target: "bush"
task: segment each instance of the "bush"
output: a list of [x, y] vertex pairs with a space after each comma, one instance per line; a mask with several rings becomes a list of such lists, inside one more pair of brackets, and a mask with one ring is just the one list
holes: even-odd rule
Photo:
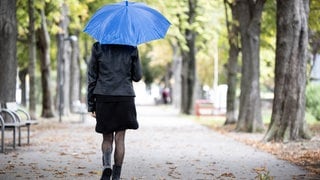
[[306, 110], [310, 113], [319, 121], [320, 121], [320, 88], [320, 84], [309, 84], [306, 89]]

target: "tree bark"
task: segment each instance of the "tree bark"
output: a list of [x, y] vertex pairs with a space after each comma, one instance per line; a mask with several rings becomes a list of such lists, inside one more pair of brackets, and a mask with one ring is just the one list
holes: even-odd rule
[[39, 30], [38, 28], [38, 38], [39, 36], [38, 46], [40, 58], [41, 68], [41, 73], [42, 93], [42, 111], [41, 116], [44, 117], [49, 118], [54, 116], [53, 109], [53, 103], [51, 89], [52, 86], [50, 85], [51, 79], [50, 57], [50, 38], [47, 27], [45, 14], [43, 8], [41, 11], [41, 26]]
[[308, 45], [308, 26], [309, 4], [309, 0], [277, 0], [277, 29], [276, 56], [275, 79], [275, 94], [273, 106], [271, 122], [267, 133], [264, 140], [270, 141], [274, 140], [280, 142], [286, 140], [297, 140], [301, 138], [309, 138], [305, 120], [305, 98], [306, 76], [307, 49]]
[[260, 52], [260, 31], [261, 17], [265, 0], [237, 0], [236, 3], [237, 12], [239, 13], [239, 19], [241, 39], [242, 61], [242, 66], [241, 71], [242, 75], [241, 80], [240, 106], [238, 120], [236, 130], [239, 131], [251, 132], [262, 131], [263, 127], [261, 111], [260, 84], [259, 85], [260, 69], [260, 60], [259, 56]]
[[[72, 104], [76, 101], [81, 101], [81, 84], [80, 67], [79, 48], [79, 44], [77, 40], [76, 39], [72, 39], [74, 40], [71, 40], [72, 51], [71, 55], [70, 78], [70, 87], [70, 94], [71, 110], [74, 111]], [[77, 35], [73, 37], [78, 37], [78, 35]]]
[[[238, 17], [235, 5], [235, 3], [231, 3], [226, 0], [223, 2], [225, 3], [226, 17], [226, 22], [228, 33], [228, 40], [230, 48], [229, 49], [229, 55], [227, 67], [228, 72], [227, 81], [228, 88], [227, 93], [227, 108], [225, 125], [229, 124], [233, 124], [237, 122], [236, 115], [236, 96], [237, 82], [238, 60], [238, 56], [240, 51], [239, 42], [239, 29], [237, 17]], [[229, 21], [227, 7], [229, 6], [231, 10], [232, 18], [231, 22]]]
[[[71, 59], [72, 49], [70, 40], [68, 40], [69, 37], [68, 32], [65, 36], [64, 41], [64, 52], [63, 56], [64, 66], [63, 65], [64, 71], [64, 87], [63, 85], [64, 91], [64, 105], [65, 103], [64, 110], [64, 115], [69, 115], [70, 113], [70, 109], [72, 102], [69, 100], [71, 100], [70, 96], [71, 97], [70, 91], [73, 81], [71, 84]], [[69, 31], [67, 30], [67, 28], [65, 32]]]
[[172, 102], [175, 108], [182, 109], [181, 106], [182, 105], [181, 100], [181, 84], [182, 86], [181, 79], [182, 59], [179, 48], [176, 44], [172, 43], [171, 42], [171, 46], [173, 51], [173, 60], [172, 71], [176, 73], [173, 73], [174, 78], [174, 82], [175, 82], [173, 86], [174, 86], [172, 90]]
[[195, 83], [195, 58], [190, 57], [195, 55], [194, 54], [190, 52], [186, 53], [185, 52], [182, 56], [182, 62], [181, 81], [181, 94], [182, 98], [181, 99], [181, 103], [182, 113], [187, 114], [191, 114], [192, 112], [193, 103], [193, 99]]
[[16, 0], [1, 0], [0, 3], [0, 53], [0, 60], [1, 64], [0, 77], [0, 103], [3, 104], [7, 102], [15, 102], [16, 100], [15, 94], [16, 90], [17, 65], [16, 52], [17, 31], [16, 8]]
[[68, 115], [70, 112], [70, 60], [71, 50], [70, 43], [68, 39], [69, 38], [68, 29], [69, 22], [68, 13], [68, 9], [67, 5], [63, 2], [61, 9], [61, 18], [59, 24], [59, 26], [61, 30], [57, 35], [58, 58], [58, 69], [57, 73], [58, 81], [57, 106], [61, 115]]
[[57, 111], [58, 109], [59, 119], [60, 123], [62, 120], [62, 116], [64, 113], [64, 105], [65, 107], [64, 100], [64, 92], [63, 88], [64, 80], [64, 73], [63, 68], [64, 64], [63, 51], [64, 47], [63, 43], [64, 39], [64, 35], [60, 33], [61, 34], [57, 34], [57, 45], [58, 49], [57, 54], [57, 83], [56, 106]]
[[29, 32], [28, 36], [29, 52], [29, 64], [28, 68], [29, 80], [29, 87], [30, 85], [29, 92], [29, 112], [30, 116], [34, 119], [36, 118], [36, 79], [35, 75], [36, 57], [36, 45], [35, 30], [35, 26], [34, 24], [35, 20], [34, 13], [34, 0], [28, 0], [28, 4], [29, 22]]
[[[196, 34], [195, 30], [187, 29], [183, 32], [185, 32], [185, 36], [188, 48], [188, 51], [182, 49], [182, 60], [181, 81], [181, 107], [182, 113], [187, 114], [192, 114], [194, 91], [196, 76], [196, 66], [195, 59], [196, 51], [195, 46]], [[187, 14], [188, 18], [188, 22], [190, 25], [194, 23], [196, 14], [197, 0], [188, 0], [188, 10]]]

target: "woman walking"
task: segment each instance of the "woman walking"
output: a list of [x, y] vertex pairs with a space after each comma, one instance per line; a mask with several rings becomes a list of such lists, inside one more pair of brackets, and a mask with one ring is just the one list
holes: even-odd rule
[[[97, 42], [93, 44], [91, 57], [88, 68], [88, 92], [87, 96], [88, 104], [88, 110], [96, 119], [96, 125], [95, 129], [97, 133], [101, 133], [103, 137], [102, 146], [102, 156], [103, 170], [101, 178], [103, 180], [109, 180], [112, 175], [112, 180], [116, 180], [120, 179], [121, 171], [121, 167], [124, 159], [125, 149], [125, 135], [126, 129], [138, 129], [138, 123], [136, 117], [136, 109], [134, 100], [135, 94], [132, 83], [132, 81], [138, 82], [142, 77], [142, 71], [137, 47], [125, 45], [117, 45], [101, 44]], [[113, 141], [115, 146], [114, 153], [114, 163], [112, 168], [111, 166], [111, 161], [113, 149]]]

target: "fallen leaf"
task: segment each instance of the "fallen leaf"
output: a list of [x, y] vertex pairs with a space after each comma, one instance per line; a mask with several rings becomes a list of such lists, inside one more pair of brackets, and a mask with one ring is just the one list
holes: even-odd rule
[[228, 177], [235, 178], [234, 174], [232, 173], [224, 173], [219, 176], [221, 177]]
[[266, 172], [267, 171], [265, 167], [260, 167], [252, 169], [257, 173]]
[[63, 156], [68, 154], [64, 152], [61, 152], [60, 155]]
[[86, 174], [82, 173], [77, 173], [76, 176], [84, 176]]
[[97, 171], [90, 171], [89, 174], [93, 174], [96, 175], [100, 173]]

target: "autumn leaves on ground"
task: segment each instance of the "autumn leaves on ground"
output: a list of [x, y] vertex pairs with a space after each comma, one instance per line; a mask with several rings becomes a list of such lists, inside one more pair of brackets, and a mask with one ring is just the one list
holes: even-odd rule
[[320, 175], [320, 123], [309, 125], [311, 131], [313, 136], [310, 140], [303, 140], [295, 142], [276, 143], [272, 142], [262, 142], [264, 133], [246, 133], [234, 132], [235, 125], [231, 125], [223, 126], [215, 124], [210, 124], [206, 123], [205, 125], [223, 134], [231, 137], [238, 141], [242, 142], [246, 144], [254, 147], [261, 150], [265, 151], [274, 155], [281, 159], [286, 160], [305, 168], [313, 174]]
[[[214, 116], [202, 117], [186, 116], [168, 112], [173, 110], [168, 107], [146, 107], [138, 107], [141, 128], [137, 131], [128, 131], [127, 141], [128, 149], [126, 153], [126, 160], [124, 178], [135, 179], [167, 179], [162, 177], [177, 179], [218, 179], [241, 179], [242, 176], [246, 177], [265, 176], [278, 178], [284, 175], [300, 179], [312, 177], [320, 177], [319, 168], [320, 127], [319, 123], [309, 127], [314, 134], [312, 140], [306, 141], [283, 143], [269, 143], [261, 142], [265, 133], [241, 133], [232, 131], [236, 125], [223, 126], [224, 116], [217, 120]], [[58, 123], [58, 119], [43, 120], [36, 126], [32, 127], [31, 144], [22, 146], [12, 151], [8, 145], [8, 153], [0, 155], [0, 179], [27, 178], [34, 179], [35, 176], [41, 178], [46, 177], [72, 179], [98, 179], [101, 174], [100, 135], [94, 133], [94, 120], [88, 118], [84, 123], [80, 123], [77, 115], [74, 121], [63, 117], [63, 123]], [[309, 172], [305, 172], [280, 161], [272, 163], [269, 158], [265, 159], [261, 156], [257, 156], [256, 152], [260, 152], [246, 146], [244, 150], [241, 144], [231, 139], [231, 138], [267, 152], [285, 160], [290, 161], [309, 170]], [[214, 130], [211, 130], [203, 126], [197, 126], [196, 122], [208, 126]], [[233, 152], [236, 147], [238, 152]], [[27, 142], [23, 138], [23, 143]], [[179, 150], [174, 151], [174, 147]], [[245, 163], [240, 165], [236, 163]], [[143, 167], [141, 169], [135, 167]]]

